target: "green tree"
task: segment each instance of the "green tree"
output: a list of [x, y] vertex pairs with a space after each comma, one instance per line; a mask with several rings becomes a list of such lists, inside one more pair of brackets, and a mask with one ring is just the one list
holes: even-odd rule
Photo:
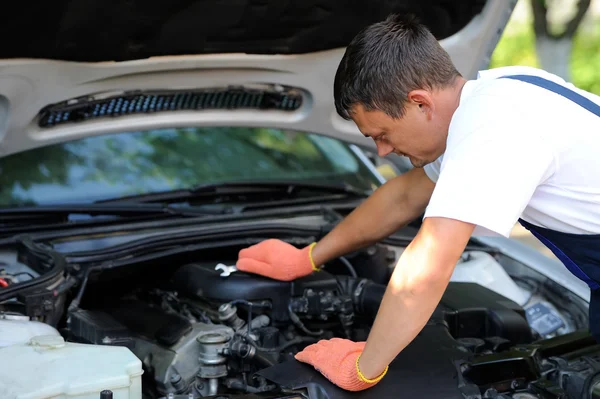
[[579, 0], [576, 4], [576, 10], [572, 18], [562, 23], [554, 23], [548, 18], [549, 14], [550, 8], [559, 7], [561, 14], [568, 11], [565, 7], [564, 0], [555, 1], [549, 0], [530, 0], [531, 9], [533, 14], [533, 25], [535, 36], [536, 52], [542, 68], [567, 80], [571, 80], [570, 67], [570, 63], [573, 46], [573, 39], [590, 5], [591, 0]]

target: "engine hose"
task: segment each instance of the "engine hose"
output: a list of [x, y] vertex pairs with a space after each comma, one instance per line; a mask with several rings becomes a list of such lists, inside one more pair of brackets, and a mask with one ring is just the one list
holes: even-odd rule
[[257, 342], [246, 336], [242, 336], [246, 339], [255, 347], [257, 351], [260, 351], [264, 353], [271, 352], [280, 352], [285, 350], [294, 345], [311, 344], [316, 343], [319, 339], [315, 337], [297, 337], [283, 344], [276, 347], [271, 347], [271, 348], [259, 346]]
[[345, 265], [349, 272], [352, 277], [357, 278], [358, 276], [356, 271], [350, 262], [343, 256], [342, 256], [338, 258], [340, 259], [340, 261]]
[[596, 388], [600, 383], [600, 371], [597, 371], [592, 374], [588, 376], [584, 382], [580, 397], [583, 399], [592, 399], [596, 397], [595, 392], [596, 394]]
[[224, 382], [227, 388], [245, 391], [249, 393], [258, 393], [270, 391], [276, 389], [276, 385], [266, 385], [258, 388], [250, 386], [245, 383], [239, 379], [229, 379]]
[[275, 362], [266, 355], [264, 351], [258, 349], [256, 343], [248, 344], [238, 341], [234, 341], [231, 345], [229, 349], [229, 353], [233, 356], [244, 359], [251, 359], [257, 362], [266, 367], [274, 366]]
[[276, 364], [276, 363], [267, 356], [261, 352], [257, 350], [254, 354], [252, 358], [254, 360], [258, 363], [266, 367], [270, 367]]
[[358, 313], [372, 316], [376, 315], [386, 290], [386, 285], [375, 283], [367, 279], [355, 278], [341, 275], [343, 276], [335, 276], [338, 281], [338, 285], [343, 294], [351, 297], [356, 311]]

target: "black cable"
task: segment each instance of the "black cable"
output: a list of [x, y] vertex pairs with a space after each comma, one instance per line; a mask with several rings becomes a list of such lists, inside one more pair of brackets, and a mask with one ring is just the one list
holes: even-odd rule
[[259, 307], [266, 308], [270, 308], [271, 306], [270, 304], [257, 302], [259, 303], [251, 302], [246, 300], [240, 299], [236, 300], [234, 300], [229, 302], [229, 304], [234, 305], [241, 304], [249, 306]]
[[340, 256], [339, 258], [346, 267], [350, 273], [352, 277], [356, 278], [358, 277], [357, 273], [355, 269], [352, 265], [344, 256]]
[[526, 276], [510, 275], [511, 280], [512, 279], [516, 281], [514, 282], [519, 282], [527, 286], [527, 288], [531, 293], [532, 295], [537, 294], [539, 294], [540, 289], [539, 284], [534, 278]]
[[256, 341], [247, 335], [247, 333], [237, 332], [234, 335], [240, 336], [248, 341], [248, 343], [255, 347], [256, 351], [267, 352], [280, 352], [290, 347], [295, 345], [302, 344], [314, 343], [318, 341], [318, 338], [314, 337], [298, 337], [291, 340], [283, 344], [276, 347], [270, 348], [260, 346]]
[[16, 277], [20, 275], [27, 275], [32, 279], [36, 278], [35, 277], [32, 273], [26, 272], [18, 272], [20, 273], [10, 274], [15, 277]]
[[84, 277], [75, 299], [71, 302], [68, 308], [68, 312], [72, 312], [76, 310], [80, 303], [86, 288], [90, 275], [92, 271], [102, 270], [105, 267], [101, 266], [96, 266], [94, 267], [89, 267], [86, 269]]
[[278, 351], [279, 352], [284, 350], [292, 346], [299, 344], [310, 343], [314, 343], [318, 341], [316, 338], [310, 337], [298, 337], [274, 349]]
[[313, 331], [309, 330], [302, 322], [296, 313], [292, 311], [291, 305], [291, 301], [288, 305], [288, 311], [291, 319], [293, 323], [305, 333], [308, 335], [313, 336], [319, 336], [323, 334], [324, 332], [323, 330]]

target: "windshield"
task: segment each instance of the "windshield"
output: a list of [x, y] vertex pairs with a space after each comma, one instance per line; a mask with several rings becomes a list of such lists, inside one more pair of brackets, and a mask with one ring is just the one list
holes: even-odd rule
[[314, 134], [279, 129], [240, 127], [204, 127], [200, 128], [176, 128], [123, 133], [91, 137], [23, 152], [0, 159], [0, 207], [90, 202], [152, 192], [191, 188], [200, 184], [273, 179], [334, 183], [344, 182], [362, 190], [372, 190], [378, 183], [376, 178], [344, 142]]

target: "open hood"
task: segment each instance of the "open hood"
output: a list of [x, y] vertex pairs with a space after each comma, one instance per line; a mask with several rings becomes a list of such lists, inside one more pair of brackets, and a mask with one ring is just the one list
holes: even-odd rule
[[17, 10], [0, 27], [5, 40], [0, 50], [0, 156], [91, 135], [164, 127], [215, 125], [269, 126], [322, 133], [364, 146], [373, 146], [372, 141], [364, 138], [354, 124], [338, 118], [333, 105], [333, 78], [345, 47], [359, 30], [396, 12], [414, 12], [427, 25], [452, 57], [464, 77], [472, 78], [479, 69], [485, 68], [517, 0], [397, 0], [345, 1], [323, 0], [296, 2], [265, 0], [226, 1], [188, 0], [159, 1], [155, 0], [60, 0], [35, 4], [35, 11], [27, 1], [13, 5]]

